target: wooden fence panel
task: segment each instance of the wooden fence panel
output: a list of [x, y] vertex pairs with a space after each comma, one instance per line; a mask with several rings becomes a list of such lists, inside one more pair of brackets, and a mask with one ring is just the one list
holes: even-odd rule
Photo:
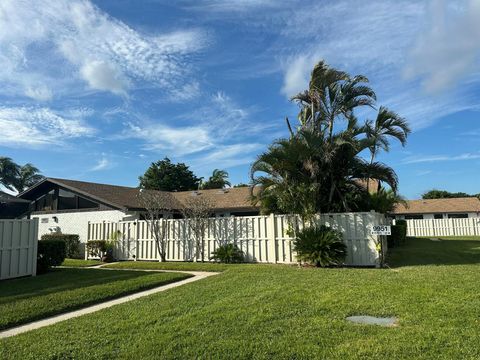
[[413, 220], [406, 220], [407, 224], [407, 236], [417, 237], [431, 237], [454, 236], [480, 236], [480, 218], [464, 218], [462, 219], [435, 219]]
[[[292, 228], [296, 226], [303, 228], [300, 218], [293, 215], [273, 215], [267, 216], [257, 216], [210, 218], [205, 232], [204, 247], [205, 260], [208, 261], [217, 247], [229, 243], [235, 244], [245, 253], [247, 262], [272, 263], [295, 263], [296, 259], [293, 247]], [[339, 214], [320, 214], [315, 219], [316, 223], [327, 225], [341, 232], [347, 247], [347, 255], [346, 264], [357, 266], [372, 266], [378, 264], [379, 256], [376, 243], [382, 241], [381, 237], [369, 235], [371, 225], [385, 224], [385, 219], [383, 215], [374, 213], [341, 213]], [[112, 232], [119, 231], [121, 235], [115, 253], [116, 257], [121, 260], [160, 260], [153, 236], [151, 227], [147, 221], [122, 221], [117, 223], [100, 222], [89, 224], [89, 240], [108, 239]], [[188, 219], [170, 219], [164, 220], [166, 229], [167, 261], [192, 261], [195, 255], [195, 245], [191, 227]]]
[[30, 275], [35, 276], [36, 274], [37, 252], [38, 234], [38, 219], [26, 220], [21, 220], [13, 219], [11, 220], [0, 220], [0, 280]]

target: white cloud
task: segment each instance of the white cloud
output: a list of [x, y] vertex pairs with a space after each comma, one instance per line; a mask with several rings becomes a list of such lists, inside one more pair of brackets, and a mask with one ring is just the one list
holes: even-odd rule
[[212, 146], [213, 142], [209, 134], [208, 130], [199, 126], [179, 127], [171, 127], [160, 123], [152, 124], [140, 125], [129, 123], [120, 137], [127, 138], [136, 138], [144, 141], [143, 150], [172, 152], [179, 156], [198, 152], [206, 149]]
[[66, 118], [55, 112], [47, 108], [34, 108], [20, 107], [16, 108], [6, 107], [0, 107], [0, 132], [2, 135], [0, 138], [0, 145], [9, 146], [19, 146], [33, 148], [45, 147], [52, 145], [65, 145], [65, 140], [93, 135], [96, 131], [89, 126], [80, 118]]
[[210, 170], [212, 166], [219, 168], [231, 168], [240, 165], [251, 164], [255, 158], [256, 155], [260, 149], [265, 148], [265, 145], [258, 143], [238, 143], [236, 144], [215, 146], [214, 150], [205, 154], [198, 158], [195, 162], [197, 164], [196, 168], [202, 169], [205, 168]]
[[441, 91], [458, 83], [470, 74], [476, 71], [479, 63], [480, 47], [480, 2], [476, 0], [470, 0], [459, 2], [455, 6], [442, 0], [436, 0], [431, 3], [429, 29], [420, 35], [412, 52], [411, 58], [405, 70], [405, 75], [410, 78], [419, 76], [423, 78], [423, 86], [429, 91]]
[[52, 99], [53, 97], [52, 91], [46, 86], [40, 86], [38, 87], [28, 87], [25, 91], [25, 95], [35, 100], [42, 101], [47, 101]]
[[[280, 40], [269, 50], [283, 66], [283, 83], [281, 92], [288, 98], [307, 87], [310, 72], [317, 61], [324, 59], [331, 65], [353, 74], [364, 74], [369, 78], [379, 100], [379, 104], [390, 106], [407, 119], [415, 130], [430, 126], [442, 117], [464, 110], [478, 110], [479, 97], [476, 89], [480, 83], [479, 61], [480, 49], [480, 3], [476, 0], [465, 0], [457, 3], [438, 1], [422, 2], [410, 0], [377, 0], [365, 2], [360, 6], [349, 0], [332, 2], [310, 2], [299, 8], [289, 16], [282, 17], [274, 12], [270, 17], [284, 19], [276, 24], [276, 31], [281, 34]], [[424, 90], [431, 90], [444, 90], [433, 92]], [[434, 12], [428, 3], [433, 4]]]
[[126, 95], [127, 81], [121, 77], [123, 77], [121, 73], [111, 65], [102, 61], [95, 61], [88, 63], [86, 63], [81, 67], [80, 72], [82, 77], [89, 85], [93, 89], [109, 91], [119, 95]]
[[424, 163], [439, 162], [452, 161], [471, 160], [480, 159], [480, 153], [464, 153], [459, 155], [429, 155], [423, 156], [419, 155], [412, 157], [405, 158], [403, 162], [405, 164]]
[[114, 162], [113, 164], [107, 157], [106, 154], [102, 154], [102, 157], [97, 161], [96, 165], [91, 168], [90, 171], [100, 171], [110, 169], [114, 166]]
[[[3, 0], [0, 4], [0, 60], [2, 64], [0, 71], [0, 79], [9, 84], [9, 88], [14, 95], [19, 93], [36, 98], [47, 98], [45, 91], [37, 92], [38, 84], [48, 84], [50, 89], [73, 86], [72, 82], [83, 79], [92, 89], [111, 92], [124, 95], [129, 83], [136, 84], [140, 81], [145, 81], [156, 87], [169, 91], [176, 88], [190, 70], [187, 56], [207, 45], [209, 37], [202, 29], [181, 30], [170, 33], [146, 35], [136, 31], [124, 23], [108, 15], [87, 0], [52, 0], [40, 2], [27, 2], [12, 0]], [[71, 76], [65, 76], [69, 80], [57, 77], [60, 71]], [[71, 79], [76, 72], [77, 78]]]
[[313, 67], [320, 57], [314, 56], [299, 55], [298, 57], [295, 57], [289, 61], [286, 67], [284, 78], [284, 82], [281, 91], [283, 94], [289, 98], [298, 93], [304, 90], [308, 87], [310, 73]]

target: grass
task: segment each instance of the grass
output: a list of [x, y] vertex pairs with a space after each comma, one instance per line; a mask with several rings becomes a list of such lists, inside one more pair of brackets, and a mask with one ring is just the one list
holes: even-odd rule
[[173, 273], [149, 273], [129, 271], [109, 271], [92, 269], [88, 270], [82, 269], [63, 269], [56, 269], [51, 272], [39, 276], [9, 280], [0, 282], [0, 330], [68, 311], [131, 293], [180, 280], [189, 277], [188, 275]]
[[[233, 265], [214, 263], [188, 262], [166, 262], [166, 263], [146, 261], [123, 261], [125, 262], [114, 263], [103, 266], [107, 268], [120, 269], [141, 269], [148, 270], [146, 269], [157, 270], [168, 270], [191, 271], [221, 272], [227, 269]], [[246, 264], [244, 266], [252, 266]]]
[[460, 237], [435, 237], [442, 241], [433, 241], [428, 238], [407, 238], [407, 245], [394, 250], [390, 257], [390, 262], [394, 267], [405, 266], [432, 265], [478, 264], [480, 261], [480, 238], [470, 237], [458, 238]]
[[[105, 359], [109, 358], [182, 359], [204, 358], [215, 359], [362, 359], [480, 359], [480, 295], [480, 241], [455, 240], [438, 242], [422, 239], [409, 239], [405, 247], [394, 249], [389, 261], [395, 269], [319, 269], [277, 265], [231, 265], [221, 274], [181, 287], [48, 327], [3, 340], [0, 344], [0, 359]], [[392, 329], [348, 323], [344, 318], [351, 315], [397, 316], [400, 324]]]
[[74, 259], [70, 259], [68, 258], [64, 260], [64, 261], [61, 265], [61, 266], [74, 267], [87, 267], [104, 264], [104, 263], [98, 260], [92, 260]]

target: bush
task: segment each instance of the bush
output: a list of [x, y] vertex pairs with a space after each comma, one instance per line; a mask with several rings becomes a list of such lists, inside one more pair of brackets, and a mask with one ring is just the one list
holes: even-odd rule
[[398, 223], [402, 220], [400, 220], [396, 222], [396, 225], [391, 225], [391, 235], [387, 237], [387, 244], [389, 248], [392, 248], [400, 245], [405, 243], [406, 240], [407, 228], [406, 224]]
[[318, 227], [309, 227], [297, 232], [295, 240], [293, 241], [294, 249], [296, 252], [298, 260], [312, 264], [316, 266], [323, 267], [337, 265], [341, 265], [344, 261], [346, 256], [347, 250], [346, 246], [343, 241], [341, 233], [323, 225]]
[[41, 240], [60, 240], [65, 242], [66, 246], [66, 258], [78, 258], [80, 255], [80, 244], [79, 235], [75, 234], [67, 234], [55, 233], [53, 234], [48, 234], [42, 235]]
[[237, 247], [236, 245], [232, 244], [220, 245], [212, 254], [212, 257], [209, 259], [225, 263], [239, 263], [244, 261], [244, 252]]
[[86, 250], [89, 256], [102, 257], [102, 253], [105, 253], [107, 248], [106, 241], [104, 240], [91, 240], [86, 243]]
[[38, 240], [37, 259], [37, 273], [41, 274], [46, 272], [53, 266], [58, 266], [62, 264], [65, 259], [66, 255], [66, 243], [62, 240]]

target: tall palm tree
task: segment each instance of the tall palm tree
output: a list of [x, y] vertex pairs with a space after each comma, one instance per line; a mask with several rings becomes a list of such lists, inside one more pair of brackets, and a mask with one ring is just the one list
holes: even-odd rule
[[314, 68], [311, 74], [311, 78], [309, 84], [309, 89], [292, 97], [301, 107], [298, 117], [302, 127], [309, 128], [317, 131], [321, 131], [326, 127], [328, 130], [328, 139], [332, 140], [334, 132], [334, 124], [337, 119], [342, 118], [347, 118], [352, 115], [354, 109], [360, 106], [372, 106], [376, 99], [375, 92], [367, 85], [368, 80], [365, 76], [359, 75], [351, 77], [345, 72], [329, 67], [324, 61], [320, 61]]
[[369, 148], [371, 156], [371, 162], [373, 162], [377, 154], [380, 149], [388, 152], [390, 149], [390, 143], [389, 139], [392, 138], [396, 139], [400, 142], [402, 146], [406, 145], [408, 135], [412, 132], [406, 120], [394, 112], [383, 106], [381, 106], [378, 113], [375, 121], [369, 120], [366, 123], [366, 135], [372, 142]]
[[328, 127], [323, 132], [313, 131], [309, 129], [301, 129], [289, 139], [281, 139], [273, 143], [268, 150], [259, 156], [252, 166], [251, 171], [252, 184], [258, 185], [256, 194], [252, 193], [254, 202], [269, 205], [273, 197], [277, 200], [276, 205], [279, 210], [285, 213], [296, 213], [307, 217], [317, 212], [346, 211], [354, 210], [356, 205], [352, 199], [352, 195], [362, 193], [367, 190], [361, 186], [361, 180], [370, 176], [386, 183], [396, 190], [398, 181], [395, 172], [387, 166], [377, 162], [369, 163], [359, 156], [359, 153], [368, 148], [369, 142], [360, 137], [364, 132], [364, 128], [357, 125], [356, 119], [351, 116], [346, 130], [335, 133], [330, 141]]
[[18, 192], [21, 192], [26, 189], [32, 186], [36, 183], [42, 180], [45, 177], [39, 174], [39, 169], [29, 163], [26, 164], [18, 168], [17, 176], [15, 178], [13, 185]]
[[11, 158], [7, 157], [0, 157], [0, 184], [6, 188], [10, 190], [15, 190], [15, 182], [18, 175], [19, 167]]
[[[376, 156], [379, 150], [387, 152], [390, 150], [390, 138], [398, 139], [402, 146], [406, 145], [408, 135], [410, 134], [411, 130], [406, 120], [394, 112], [383, 106], [381, 106], [378, 113], [375, 121], [367, 120], [365, 126], [367, 139], [369, 139], [371, 143], [369, 147], [370, 155], [370, 163], [373, 163]], [[370, 177], [367, 180], [367, 188], [369, 187]], [[380, 187], [380, 182], [378, 186]]]
[[202, 186], [203, 189], [221, 189], [226, 187], [227, 186], [231, 186], [231, 184], [228, 179], [228, 172], [224, 170], [216, 169], [214, 169], [212, 174], [209, 178]]

